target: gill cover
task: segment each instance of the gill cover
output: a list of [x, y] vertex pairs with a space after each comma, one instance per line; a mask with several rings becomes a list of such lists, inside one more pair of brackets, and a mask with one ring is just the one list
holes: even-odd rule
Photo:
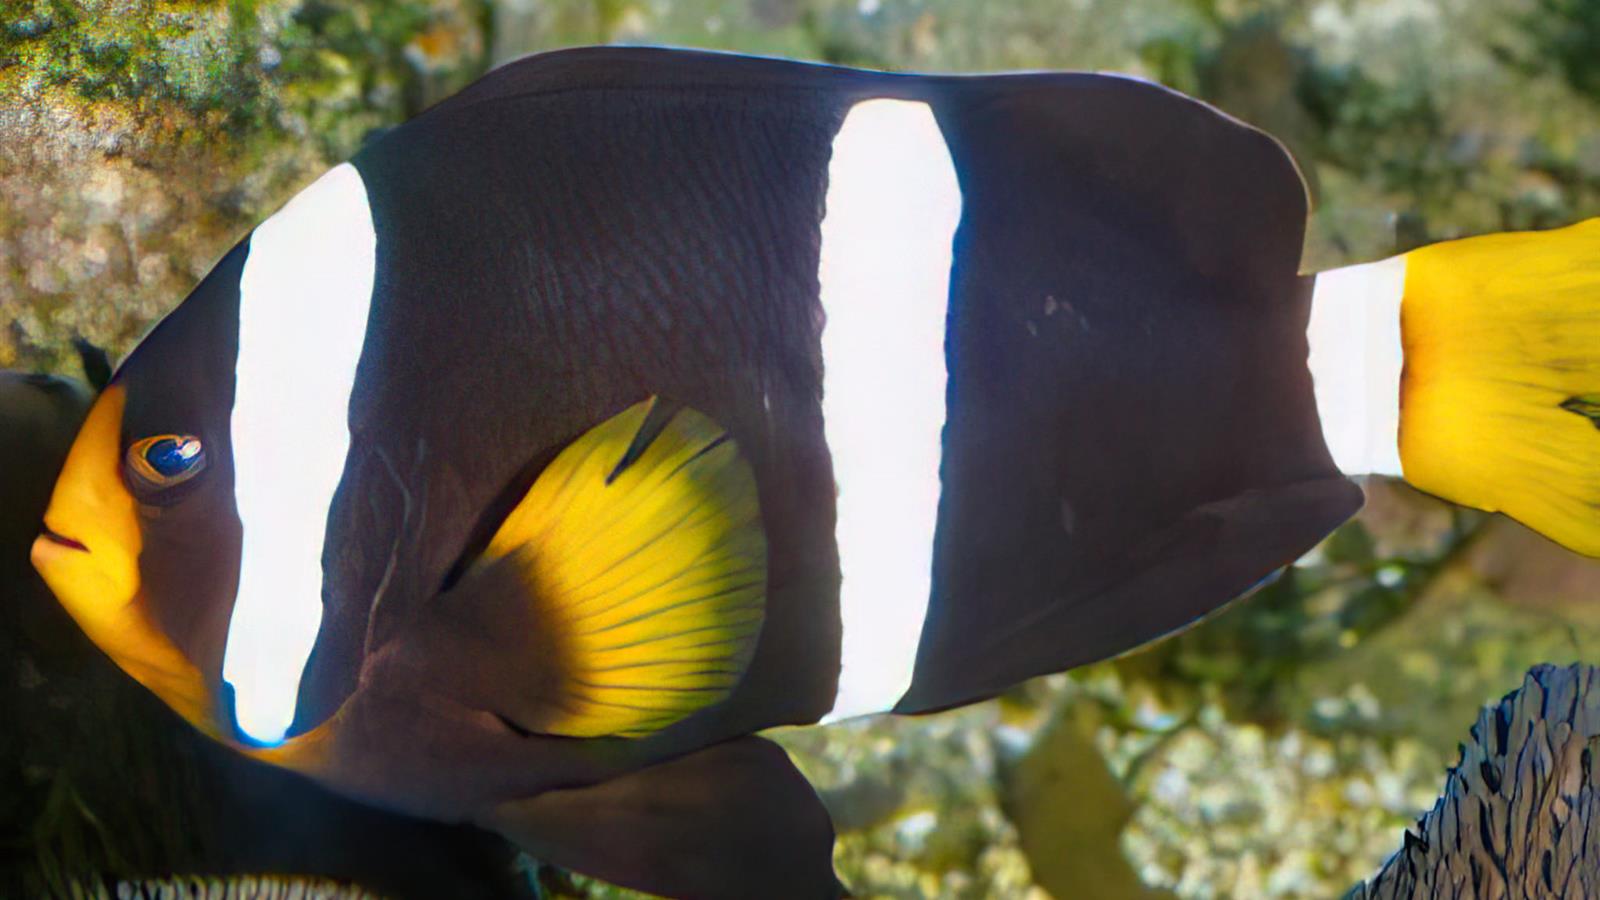
[[1405, 365], [1401, 388], [1400, 453], [1404, 477], [1415, 486], [1455, 502], [1506, 513], [1568, 547], [1591, 556], [1600, 556], [1600, 219], [1550, 231], [1495, 234], [1432, 245], [1408, 253], [1401, 315]]

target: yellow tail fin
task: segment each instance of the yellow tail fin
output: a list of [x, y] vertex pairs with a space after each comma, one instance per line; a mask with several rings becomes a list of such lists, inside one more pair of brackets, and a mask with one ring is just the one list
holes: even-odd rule
[[1405, 364], [1401, 390], [1400, 453], [1405, 479], [1420, 488], [1456, 502], [1510, 515], [1568, 547], [1591, 556], [1600, 556], [1600, 219], [1552, 231], [1496, 234], [1432, 245], [1407, 253], [1402, 325]]
[[753, 473], [723, 430], [698, 411], [666, 408], [653, 399], [634, 406], [590, 430], [556, 456], [495, 534], [484, 554], [485, 561], [512, 556], [560, 651], [564, 678], [550, 721], [522, 724], [539, 732], [577, 737], [638, 736], [654, 732], [727, 697], [740, 680], [752, 656], [763, 620], [766, 583], [766, 548]]

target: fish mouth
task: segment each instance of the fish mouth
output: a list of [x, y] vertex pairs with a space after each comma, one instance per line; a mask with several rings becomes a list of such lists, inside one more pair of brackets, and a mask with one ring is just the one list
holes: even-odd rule
[[79, 551], [88, 552], [87, 546], [75, 539], [58, 533], [46, 526], [42, 526], [40, 536], [43, 539], [60, 546]]

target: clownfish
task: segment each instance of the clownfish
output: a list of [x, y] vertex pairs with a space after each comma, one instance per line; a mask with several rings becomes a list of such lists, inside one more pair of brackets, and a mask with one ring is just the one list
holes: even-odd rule
[[88, 414], [56, 484], [32, 560], [63, 606], [116, 663], [202, 732], [344, 795], [403, 812], [497, 829], [540, 858], [646, 891], [687, 896], [835, 896], [831, 825], [814, 792], [763, 730], [878, 713], [920, 714], [985, 699], [1031, 677], [1107, 658], [1185, 626], [1279, 572], [1358, 510], [1356, 475], [1395, 475], [1444, 498], [1510, 514], [1579, 552], [1600, 556], [1600, 219], [1554, 231], [1469, 238], [1314, 276], [1299, 271], [1308, 195], [1294, 162], [1274, 138], [1182, 94], [1130, 77], [1076, 73], [920, 77], [691, 51], [597, 48], [541, 54], [500, 68], [334, 167], [245, 237], [123, 362]]

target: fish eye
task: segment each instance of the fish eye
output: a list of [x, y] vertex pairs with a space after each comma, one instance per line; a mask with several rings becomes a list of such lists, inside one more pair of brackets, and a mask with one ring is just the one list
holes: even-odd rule
[[203, 444], [199, 438], [191, 435], [165, 434], [142, 439], [130, 445], [126, 457], [126, 469], [133, 487], [141, 493], [154, 493], [171, 488], [190, 480], [204, 470], [206, 461]]

